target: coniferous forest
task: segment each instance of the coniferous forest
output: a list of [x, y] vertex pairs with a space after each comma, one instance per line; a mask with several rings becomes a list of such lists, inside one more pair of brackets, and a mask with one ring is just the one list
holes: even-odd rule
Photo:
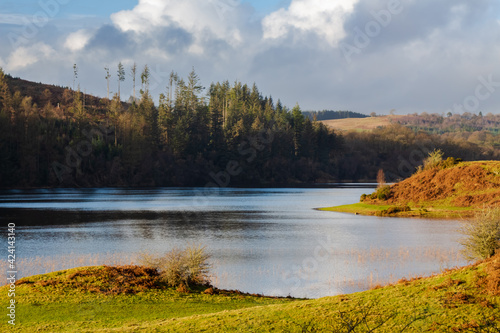
[[[279, 101], [262, 94], [255, 84], [251, 86], [238, 82], [213, 83], [207, 88], [202, 87], [194, 70], [184, 79], [173, 73], [158, 101], [153, 100], [149, 88], [151, 75], [147, 66], [139, 73], [135, 64], [130, 72], [134, 85], [134, 94], [127, 103], [122, 101], [119, 88], [117, 93], [107, 98], [99, 98], [81, 93], [80, 87], [67, 88], [38, 84], [11, 77], [0, 70], [0, 187], [48, 187], [161, 186], [282, 186], [343, 181], [374, 180], [379, 169], [383, 169], [389, 181], [409, 176], [422, 161], [430, 150], [440, 148], [448, 155], [468, 160], [500, 158], [498, 147], [480, 143], [434, 135], [396, 124], [364, 133], [336, 133], [321, 123], [303, 115], [298, 105], [290, 109]], [[117, 80], [118, 86], [125, 78], [125, 69], [119, 64]], [[107, 68], [108, 88], [111, 76]]]

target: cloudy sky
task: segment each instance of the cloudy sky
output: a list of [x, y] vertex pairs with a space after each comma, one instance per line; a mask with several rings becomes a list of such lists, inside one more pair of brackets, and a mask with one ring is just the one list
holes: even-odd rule
[[[256, 83], [263, 94], [279, 98], [290, 108], [298, 102], [303, 110], [341, 109], [367, 113], [388, 113], [393, 110], [400, 114], [419, 112], [486, 112], [500, 113], [500, 2], [496, 0], [124, 0], [117, 1], [76, 0], [1, 0], [0, 5], [0, 65], [7, 73], [30, 80], [67, 86], [72, 86], [74, 62], [78, 65], [80, 86], [89, 93], [106, 96], [106, 84], [104, 66], [110, 66], [113, 75], [120, 60], [128, 71], [135, 61], [141, 69], [147, 63], [152, 71], [151, 87], [155, 96], [165, 91], [169, 73], [173, 70], [185, 77], [193, 66], [206, 86], [216, 81]], [[132, 87], [130, 75], [122, 87], [122, 96], [130, 94]], [[116, 91], [116, 74], [111, 89]]]

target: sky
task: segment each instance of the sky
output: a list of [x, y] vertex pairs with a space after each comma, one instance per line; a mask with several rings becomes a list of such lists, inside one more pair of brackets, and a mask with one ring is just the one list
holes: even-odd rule
[[[349, 110], [364, 113], [395, 114], [422, 113], [500, 113], [500, 0], [194, 0], [85, 0], [1, 0], [0, 5], [0, 65], [6, 73], [29, 80], [65, 86], [73, 85], [73, 63], [78, 65], [77, 83], [85, 92], [106, 97], [105, 67], [110, 67], [112, 75], [111, 90], [117, 92], [116, 72], [119, 61], [124, 64], [128, 74], [134, 61], [141, 70], [147, 63], [152, 73], [150, 88], [154, 98], [166, 90], [171, 70], [184, 77], [194, 68], [205, 87], [217, 81], [256, 83], [263, 95], [279, 99], [290, 108], [298, 103], [302, 110]], [[126, 99], [132, 92], [132, 80], [129, 74], [122, 86], [122, 98]]]

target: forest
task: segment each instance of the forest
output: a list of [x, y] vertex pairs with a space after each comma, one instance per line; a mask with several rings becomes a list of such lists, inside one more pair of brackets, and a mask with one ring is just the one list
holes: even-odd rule
[[[194, 70], [184, 79], [172, 71], [167, 86], [157, 101], [153, 101], [149, 88], [151, 76], [147, 65], [138, 73], [136, 64], [131, 68], [130, 75], [134, 83], [134, 94], [127, 103], [121, 100], [119, 85], [125, 78], [125, 69], [119, 63], [116, 81], [119, 92], [106, 99], [82, 94], [80, 87], [60, 87], [35, 83], [11, 77], [0, 70], [0, 188], [58, 187], [187, 186], [227, 187], [294, 186], [345, 181], [363, 181], [374, 180], [379, 169], [383, 169], [388, 180], [396, 180], [410, 176], [430, 151], [439, 148], [447, 155], [467, 160], [500, 159], [499, 147], [491, 143], [437, 135], [421, 129], [395, 124], [369, 132], [338, 133], [302, 113], [299, 105], [289, 108], [261, 93], [255, 84], [221, 82], [213, 83], [207, 88], [201, 87], [199, 78]], [[108, 68], [106, 76], [109, 92], [110, 76]], [[489, 133], [494, 139], [498, 142], [498, 133]], [[74, 77], [76, 82], [77, 69], [75, 65]]]
[[350, 111], [340, 111], [326, 110], [321, 111], [306, 111], [302, 112], [305, 116], [312, 120], [320, 121], [325, 120], [339, 119], [352, 118], [366, 118], [370, 116], [361, 113]]

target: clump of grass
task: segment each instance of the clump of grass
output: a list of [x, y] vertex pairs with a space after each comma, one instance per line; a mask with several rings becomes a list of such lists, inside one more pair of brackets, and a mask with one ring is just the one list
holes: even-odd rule
[[466, 221], [461, 228], [461, 232], [464, 236], [461, 242], [464, 248], [463, 253], [467, 260], [471, 260], [480, 259], [480, 260], [489, 258], [496, 254], [494, 253], [500, 249], [500, 208], [485, 208], [477, 213], [474, 218], [474, 219]]
[[182, 285], [188, 286], [209, 284], [210, 280], [209, 278], [211, 266], [210, 261], [210, 256], [206, 251], [205, 247], [198, 245], [191, 245], [184, 249], [175, 248], [168, 252], [162, 256], [156, 256], [148, 254], [143, 254], [139, 260], [141, 264], [155, 269], [158, 271], [163, 282], [172, 287], [178, 287]]
[[429, 153], [427, 158], [425, 158], [422, 165], [417, 168], [417, 174], [423, 171], [430, 170], [435, 168], [444, 169], [454, 166], [463, 161], [463, 160], [459, 158], [449, 157], [445, 160], [443, 159], [444, 153], [441, 149], [436, 149]]
[[378, 212], [377, 215], [380, 216], [388, 216], [396, 214], [402, 212], [407, 212], [411, 211], [411, 208], [408, 206], [393, 206]]
[[32, 277], [25, 278], [17, 282], [17, 285], [28, 285], [33, 288], [51, 288], [52, 291], [66, 292], [70, 290], [76, 290], [85, 293], [94, 293], [108, 295], [133, 294], [143, 291], [154, 289], [160, 289], [164, 288], [160, 282], [158, 272], [154, 269], [146, 267], [128, 265], [126, 266], [113, 266], [91, 267], [85, 267], [74, 269], [70, 273], [66, 274], [61, 273], [52, 277], [51, 279], [45, 279], [37, 280]]
[[443, 160], [444, 153], [443, 151], [439, 149], [435, 149], [434, 151], [429, 153], [428, 157], [423, 161], [423, 166], [421, 170], [429, 170], [434, 168], [438, 166]]

